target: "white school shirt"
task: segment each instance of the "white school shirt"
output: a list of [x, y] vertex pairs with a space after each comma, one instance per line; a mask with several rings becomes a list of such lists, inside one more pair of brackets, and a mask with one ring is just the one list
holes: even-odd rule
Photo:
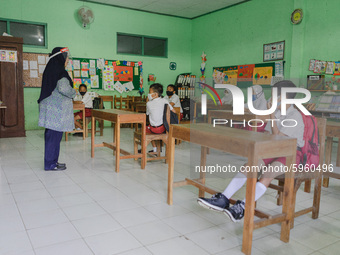
[[85, 104], [85, 108], [91, 108], [92, 110], [93, 106], [93, 103], [91, 95], [88, 93], [84, 93], [86, 94], [82, 97], [81, 95], [77, 95], [74, 99], [74, 101], [81, 101]]
[[155, 127], [159, 126], [163, 124], [163, 120], [164, 106], [166, 104], [168, 104], [170, 108], [171, 111], [173, 108], [165, 98], [164, 98], [159, 97], [147, 102], [146, 109], [146, 115], [149, 115], [149, 119], [150, 125]]
[[178, 96], [179, 95], [173, 94], [170, 99], [167, 95], [164, 97], [167, 101], [168, 100], [169, 103], [174, 103], [174, 106], [172, 107], [180, 107], [180, 113], [183, 113], [183, 110], [181, 106], [180, 100]]
[[[275, 121], [280, 132], [283, 133], [289, 137], [298, 139], [297, 140], [297, 146], [299, 147], [303, 147], [305, 142], [303, 139], [304, 130], [304, 126], [303, 119], [300, 112], [292, 105], [287, 109], [286, 115], [281, 115], [281, 110], [277, 110], [275, 113], [275, 119], [279, 119], [279, 121]], [[281, 124], [284, 119], [294, 119], [297, 123], [298, 124], [294, 127], [285, 127]], [[271, 121], [266, 124], [265, 131], [269, 131], [272, 135], [272, 123]], [[287, 121], [286, 120], [285, 125], [290, 125], [288, 126], [294, 125], [294, 121]]]

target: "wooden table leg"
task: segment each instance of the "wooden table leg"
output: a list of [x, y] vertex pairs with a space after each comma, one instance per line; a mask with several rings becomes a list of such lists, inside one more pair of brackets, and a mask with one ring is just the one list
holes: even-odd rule
[[115, 139], [116, 148], [115, 153], [116, 159], [115, 170], [118, 174], [119, 170], [120, 156], [120, 121], [118, 120], [115, 124], [115, 134], [116, 140]]
[[173, 129], [170, 125], [169, 140], [169, 152], [168, 157], [169, 155], [168, 168], [168, 192], [167, 203], [170, 205], [174, 204], [173, 203], [173, 191], [174, 173], [174, 163], [175, 145], [175, 140], [172, 136]]
[[[327, 137], [326, 141], [325, 156], [325, 163], [327, 167], [329, 166], [331, 162], [332, 148], [333, 142], [333, 138], [331, 137]], [[324, 176], [323, 179], [323, 187], [328, 187], [329, 185], [329, 177]], [[339, 146], [338, 148], [338, 154], [339, 152]]]
[[[143, 123], [142, 121], [142, 129], [141, 146], [141, 151], [142, 155], [141, 162], [141, 168], [144, 169], [145, 169], [146, 165], [146, 160], [147, 154], [146, 149], [147, 151], [146, 144], [146, 121], [145, 119]], [[137, 126], [138, 128], [138, 123], [136, 124]]]
[[85, 140], [86, 134], [86, 130], [85, 132], [86, 128], [86, 120], [85, 113], [85, 109], [84, 107], [82, 111], [83, 121], [83, 128], [82, 126], [83, 131], [82, 129], [83, 133], [82, 131], [83, 136], [83, 140]]
[[95, 157], [94, 156], [94, 149], [95, 137], [94, 132], [95, 118], [93, 117], [91, 117], [91, 158]]
[[[246, 198], [245, 211], [244, 220], [243, 233], [242, 248], [242, 252], [247, 255], [251, 254], [252, 245], [252, 241], [254, 226], [255, 199], [255, 190], [257, 179], [257, 172], [250, 172], [247, 174], [246, 191]], [[254, 148], [250, 150], [252, 154], [248, 158], [248, 165], [253, 166], [258, 165], [258, 160], [255, 156], [256, 152]]]
[[[208, 148], [203, 146], [201, 146], [201, 160], [200, 164], [201, 168], [199, 169], [205, 169], [206, 163], [207, 154]], [[206, 175], [205, 171], [200, 171], [200, 181], [204, 186], [205, 182], [205, 175]], [[200, 189], [199, 188], [199, 192], [198, 196], [200, 197], [204, 197], [205, 195], [205, 194], [204, 190]]]
[[340, 138], [338, 138], [338, 142], [337, 153], [336, 166], [339, 167], [340, 167]]
[[289, 171], [285, 174], [284, 191], [282, 210], [282, 213], [286, 215], [286, 220], [281, 223], [281, 235], [280, 239], [284, 242], [289, 242], [290, 231], [292, 222], [293, 222], [295, 210], [295, 206], [293, 197], [294, 193], [294, 172], [290, 170], [292, 164], [294, 164], [296, 160], [296, 156], [294, 155], [295, 156], [286, 157], [286, 165], [290, 171]]

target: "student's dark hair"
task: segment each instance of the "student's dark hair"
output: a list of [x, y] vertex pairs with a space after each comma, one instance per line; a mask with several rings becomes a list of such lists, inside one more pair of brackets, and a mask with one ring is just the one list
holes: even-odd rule
[[84, 87], [87, 91], [87, 86], [84, 84], [80, 84], [79, 87], [79, 91], [81, 87]]
[[[296, 88], [296, 85], [292, 82], [288, 80], [284, 80], [279, 82], [277, 82], [274, 86], [273, 84], [273, 88], [277, 88], [277, 92], [278, 96], [281, 96], [281, 92], [282, 88]], [[287, 93], [286, 96], [287, 99], [291, 99], [295, 98], [296, 94], [297, 93]]]
[[166, 87], [170, 87], [173, 88], [174, 92], [176, 87], [174, 86], [176, 85], [170, 84]]
[[151, 89], [158, 94], [159, 97], [161, 97], [163, 93], [163, 85], [162, 85], [158, 83], [155, 83], [151, 85], [150, 88]]

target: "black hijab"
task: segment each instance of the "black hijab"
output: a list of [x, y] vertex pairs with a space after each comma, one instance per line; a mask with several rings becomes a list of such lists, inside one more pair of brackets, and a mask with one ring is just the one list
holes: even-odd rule
[[[44, 99], [50, 96], [55, 88], [56, 88], [58, 80], [59, 80], [64, 77], [68, 79], [70, 83], [70, 86], [73, 87], [73, 82], [70, 77], [68, 73], [65, 69], [65, 64], [67, 56], [67, 52], [63, 52], [63, 53], [57, 55], [50, 59], [43, 73], [42, 85], [41, 90], [40, 96], [38, 100], [38, 104], [39, 103]], [[56, 53], [60, 51], [64, 47], [57, 47], [52, 50], [52, 53], [48, 56], [51, 56]]]

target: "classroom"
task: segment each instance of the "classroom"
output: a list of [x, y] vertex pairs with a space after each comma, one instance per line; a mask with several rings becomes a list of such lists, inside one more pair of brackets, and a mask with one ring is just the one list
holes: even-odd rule
[[251, 255], [294, 254], [327, 255], [340, 254], [340, 52], [336, 50], [340, 42], [340, 8], [338, 0], [47, 0], [0, 0], [0, 255], [100, 255], [242, 254]]

